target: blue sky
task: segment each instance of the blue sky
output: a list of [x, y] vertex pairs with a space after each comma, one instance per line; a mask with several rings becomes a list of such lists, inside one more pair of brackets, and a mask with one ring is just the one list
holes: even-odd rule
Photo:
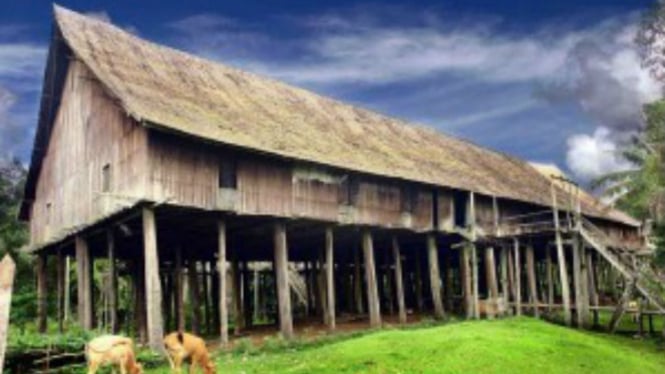
[[[533, 161], [554, 162], [583, 181], [605, 172], [628, 166], [614, 152], [618, 144], [641, 125], [640, 106], [661, 96], [661, 87], [642, 68], [632, 40], [641, 14], [653, 1], [603, 0], [538, 2], [491, 0], [397, 2], [305, 1], [244, 1], [62, 1], [60, 5], [105, 19], [144, 38], [281, 79], [303, 87], [388, 114], [430, 126], [477, 143]], [[14, 155], [27, 162], [37, 115], [42, 74], [52, 21], [50, 2], [24, 0], [0, 4], [0, 156]]]

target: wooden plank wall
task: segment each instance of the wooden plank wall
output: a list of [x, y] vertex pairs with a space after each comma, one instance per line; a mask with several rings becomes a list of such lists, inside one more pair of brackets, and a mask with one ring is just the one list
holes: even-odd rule
[[[30, 225], [31, 229], [31, 243], [39, 244], [76, 226], [95, 221], [98, 217], [112, 212], [131, 202], [133, 198], [143, 195], [147, 154], [147, 137], [145, 129], [130, 118], [110, 98], [84, 65], [76, 60], [71, 60], [58, 112], [54, 124], [50, 141], [43, 162], [36, 189], [36, 196], [32, 206]], [[102, 170], [106, 164], [110, 165], [110, 193], [102, 193]]]

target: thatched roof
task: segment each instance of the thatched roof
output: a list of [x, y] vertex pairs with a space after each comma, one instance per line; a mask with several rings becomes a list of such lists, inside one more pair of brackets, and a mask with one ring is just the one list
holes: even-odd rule
[[[350, 105], [271, 79], [207, 60], [144, 40], [110, 24], [55, 6], [56, 27], [75, 56], [83, 61], [130, 115], [145, 125], [291, 159], [302, 160], [365, 173], [472, 191], [483, 194], [550, 206], [550, 181], [522, 160], [451, 137], [429, 128], [415, 125]], [[586, 214], [633, 224], [634, 220], [615, 214], [595, 200], [584, 204]]]

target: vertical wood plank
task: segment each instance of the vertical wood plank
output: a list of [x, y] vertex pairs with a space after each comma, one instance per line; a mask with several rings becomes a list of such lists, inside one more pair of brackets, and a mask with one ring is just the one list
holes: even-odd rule
[[520, 316], [522, 313], [521, 280], [521, 268], [520, 251], [519, 247], [520, 247], [519, 241], [516, 237], [513, 242], [514, 271], [515, 275], [514, 276], [515, 283], [514, 285], [515, 293], [514, 291], [515, 299], [515, 307], [516, 315]]
[[336, 327], [335, 316], [335, 297], [334, 274], [334, 253], [333, 232], [331, 227], [326, 227], [325, 232], [325, 247], [326, 273], [327, 303], [328, 326], [329, 330], [334, 331]]
[[473, 303], [474, 319], [480, 319], [479, 300], [479, 291], [478, 260], [477, 249], [475, 243], [471, 242], [469, 244], [471, 251], [470, 253], [471, 257], [471, 261], [472, 285]]
[[427, 237], [427, 243], [428, 259], [430, 283], [431, 295], [434, 308], [434, 317], [437, 319], [441, 319], [445, 318], [445, 312], [443, 306], [441, 295], [441, 279], [439, 267], [438, 252], [435, 234], [429, 234]]
[[472, 318], [474, 314], [474, 310], [472, 292], [472, 276], [469, 261], [470, 263], [470, 255], [471, 251], [470, 246], [465, 244], [462, 249], [460, 257], [461, 272], [462, 280], [462, 285], [464, 297], [464, 302], [466, 317], [468, 319]]
[[396, 237], [392, 237], [392, 252], [394, 261], [395, 271], [395, 282], [396, 294], [398, 309], [398, 316], [400, 324], [405, 324], [407, 320], [406, 310], [404, 296], [403, 280], [401, 255], [400, 250], [399, 243]]
[[56, 274], [57, 280], [56, 279], [57, 287], [57, 311], [58, 329], [60, 333], [64, 333], [65, 311], [65, 305], [66, 301], [65, 296], [65, 287], [68, 287], [65, 282], [65, 276], [66, 260], [62, 248], [59, 248], [57, 252], [57, 270]]
[[175, 300], [176, 308], [176, 326], [178, 331], [185, 331], [185, 318], [184, 295], [184, 289], [182, 249], [182, 247], [177, 245], [175, 253], [175, 294], [176, 302]]
[[500, 272], [500, 276], [502, 297], [506, 306], [509, 300], [509, 293], [508, 270], [508, 251], [506, 247], [502, 245], [500, 249], [500, 266], [499, 264]]
[[[488, 291], [489, 301], [497, 305], [499, 295], [497, 278], [496, 271], [496, 266], [494, 252], [494, 248], [490, 247], [485, 247], [485, 276], [487, 289]], [[492, 310], [496, 308], [488, 308], [487, 318], [494, 318], [495, 314], [488, 311]]]
[[548, 313], [551, 313], [553, 309], [554, 299], [554, 292], [553, 271], [551, 247], [548, 244], [546, 247], [546, 260], [545, 264], [546, 270], [547, 294], [547, 302], [548, 306], [547, 309]]
[[107, 245], [107, 252], [109, 267], [110, 286], [108, 292], [108, 298], [110, 331], [113, 334], [117, 333], [119, 328], [117, 311], [118, 307], [117, 303], [118, 297], [117, 293], [118, 285], [116, 259], [116, 255], [115, 238], [112, 229], [108, 229], [106, 233]]
[[220, 220], [217, 222], [218, 240], [218, 256], [217, 265], [219, 273], [218, 279], [219, 285], [219, 307], [220, 329], [220, 335], [221, 343], [224, 345], [228, 344], [228, 318], [227, 295], [227, 275], [226, 254], [227, 250], [226, 233], [226, 226], [224, 221]]
[[365, 313], [364, 312], [362, 290], [361, 260], [361, 249], [354, 250], [354, 293], [355, 307], [356, 313], [361, 314]]
[[89, 249], [87, 241], [82, 236], [77, 236], [75, 242], [77, 273], [77, 295], [78, 303], [77, 312], [80, 325], [85, 329], [93, 329], [92, 297], [92, 286], [90, 279], [91, 266]]
[[370, 326], [373, 328], [377, 328], [381, 326], [381, 314], [377, 283], [372, 236], [369, 230], [365, 229], [362, 235], [362, 244], [364, 256], [366, 282], [368, 307], [370, 320]]
[[38, 332], [45, 333], [47, 329], [47, 258], [45, 253], [41, 253], [36, 256], [35, 260], [37, 281], [37, 315], [38, 319], [37, 324]]
[[289, 281], [288, 276], [288, 252], [286, 236], [286, 228], [284, 222], [276, 222], [274, 228], [274, 255], [279, 314], [280, 332], [285, 339], [289, 339], [293, 338], [293, 327]]
[[538, 297], [536, 277], [534, 249], [532, 245], [527, 245], [526, 250], [527, 276], [528, 282], [530, 303], [534, 306], [532, 309], [535, 317], [538, 318], [540, 314], [538, 306], [539, 302]]
[[163, 351], [163, 346], [162, 341], [163, 337], [162, 302], [161, 286], [159, 276], [159, 260], [158, 255], [156, 226], [154, 210], [151, 208], [143, 207], [143, 214], [144, 254], [144, 261], [146, 308], [148, 337], [148, 341], [150, 348], [156, 351]]
[[188, 272], [188, 287], [190, 292], [191, 314], [191, 328], [194, 334], [200, 334], [201, 330], [201, 318], [200, 309], [201, 305], [200, 300], [200, 293], [199, 282], [197, 274], [197, 261], [190, 257], [187, 262]]
[[551, 184], [552, 210], [555, 229], [555, 240], [557, 251], [557, 259], [559, 267], [559, 276], [560, 282], [565, 324], [569, 326], [572, 324], [572, 320], [570, 294], [570, 287], [567, 270], [566, 261], [563, 244], [561, 229], [559, 219], [559, 213], [557, 203], [557, 197], [554, 183]]

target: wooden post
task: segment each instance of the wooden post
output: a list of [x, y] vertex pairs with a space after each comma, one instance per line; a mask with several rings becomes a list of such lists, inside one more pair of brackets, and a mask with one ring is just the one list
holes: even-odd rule
[[515, 290], [514, 294], [515, 296], [515, 307], [516, 315], [520, 316], [522, 313], [522, 308], [521, 301], [522, 303], [521, 290], [521, 267], [520, 252], [519, 248], [520, 246], [519, 241], [516, 237], [513, 242], [514, 246], [513, 250], [514, 254], [514, 271], [515, 273], [514, 278], [515, 282], [514, 286]]
[[66, 262], [65, 257], [61, 248], [57, 252], [56, 276], [57, 278], [56, 282], [57, 284], [57, 309], [58, 329], [61, 334], [64, 332], [65, 306], [66, 301], [65, 298], [65, 289], [68, 285], [65, 284], [65, 266]]
[[226, 235], [226, 226], [224, 221], [220, 220], [217, 222], [218, 234], [218, 256], [217, 265], [219, 273], [218, 279], [219, 285], [219, 307], [220, 329], [220, 337], [222, 345], [228, 344], [228, 320], [227, 295], [227, 275], [226, 254], [227, 250]]
[[392, 237], [392, 248], [395, 270], [395, 275], [396, 295], [397, 299], [399, 322], [404, 325], [407, 321], [406, 309], [405, 305], [403, 284], [402, 265], [399, 243], [396, 237]]
[[508, 269], [508, 251], [506, 247], [502, 245], [500, 251], [500, 276], [502, 296], [505, 303], [507, 304], [509, 300], [509, 292]]
[[470, 266], [469, 266], [471, 250], [469, 245], [465, 244], [462, 249], [460, 258], [461, 262], [461, 271], [464, 300], [465, 310], [467, 319], [473, 318], [474, 313], [474, 309], [472, 292], [472, 276]]
[[559, 267], [559, 274], [564, 312], [564, 318], [565, 324], [569, 326], [572, 324], [572, 320], [570, 296], [570, 287], [567, 270], [566, 261], [563, 245], [562, 237], [559, 219], [559, 212], [557, 206], [557, 196], [553, 181], [551, 184], [552, 208], [555, 231], [555, 241], [557, 249], [557, 259]]
[[201, 286], [201, 292], [203, 304], [203, 317], [201, 321], [201, 332], [210, 333], [211, 321], [209, 293], [209, 272], [207, 267], [208, 261], [201, 261], [201, 271], [199, 279]]
[[178, 331], [185, 331], [185, 316], [183, 284], [184, 283], [183, 276], [182, 248], [178, 246], [175, 251], [175, 275], [174, 273], [175, 281], [175, 302], [176, 308], [175, 312], [176, 316], [176, 327]]
[[144, 207], [143, 212], [144, 262], [146, 306], [148, 341], [150, 348], [159, 352], [163, 351], [163, 345], [162, 340], [164, 335], [163, 332], [162, 309], [161, 310], [162, 301], [161, 286], [159, 276], [159, 260], [158, 255], [156, 226], [154, 210], [151, 208]]
[[91, 260], [87, 241], [82, 236], [77, 236], [75, 239], [77, 272], [77, 294], [78, 302], [77, 311], [79, 323], [83, 329], [93, 329], [92, 293], [91, 272]]
[[37, 312], [38, 320], [37, 322], [38, 332], [43, 333], [47, 332], [47, 258], [45, 253], [41, 253], [36, 256], [37, 293]]
[[200, 293], [199, 283], [197, 275], [197, 261], [191, 257], [187, 263], [188, 287], [190, 292], [191, 314], [191, 329], [194, 334], [201, 334]]
[[636, 280], [633, 278], [626, 280], [626, 284], [622, 295], [619, 301], [610, 321], [609, 327], [610, 333], [614, 334], [618, 326], [619, 322], [625, 311], [625, 307], [631, 299], [635, 289], [636, 285]]
[[15, 263], [9, 255], [5, 255], [0, 263], [0, 373], [4, 372], [3, 370], [7, 339], [10, 315], [10, 311], [12, 292], [16, 269]]
[[575, 235], [572, 240], [573, 260], [573, 279], [574, 285], [577, 321], [576, 322], [578, 327], [584, 327], [587, 325], [588, 309], [588, 298], [585, 291], [586, 287], [586, 283], [585, 258], [583, 251], [583, 245], [581, 242], [581, 238], [579, 235]]
[[240, 271], [239, 262], [237, 258], [237, 254], [233, 252], [233, 256], [231, 264], [232, 284], [233, 303], [234, 325], [234, 334], [239, 336], [241, 330], [245, 328], [244, 315], [243, 311], [241, 283], [242, 279]]
[[427, 239], [428, 261], [431, 293], [434, 309], [434, 317], [437, 319], [441, 319], [445, 318], [445, 313], [441, 297], [441, 281], [438, 257], [438, 251], [435, 234], [428, 234]]
[[540, 315], [538, 306], [539, 302], [538, 297], [536, 277], [534, 249], [532, 245], [528, 245], [526, 248], [527, 277], [528, 278], [529, 294], [530, 303], [534, 306], [532, 309], [535, 317], [538, 318]]
[[476, 246], [474, 242], [470, 242], [471, 253], [472, 279], [473, 301], [473, 306], [474, 316], [475, 320], [480, 318], [479, 302], [479, 286], [478, 263], [478, 256]]
[[325, 248], [326, 268], [327, 306], [328, 326], [329, 330], [334, 331], [336, 326], [335, 317], [335, 298], [334, 275], [334, 259], [333, 252], [334, 248], [332, 227], [327, 227], [325, 230]]
[[276, 222], [274, 228], [274, 259], [279, 313], [280, 331], [284, 339], [289, 339], [293, 338], [293, 325], [291, 307], [290, 289], [288, 275], [288, 252], [286, 236], [286, 228], [284, 222]]
[[511, 300], [516, 303], [516, 296], [515, 277], [514, 264], [515, 266], [514, 255], [514, 251], [507, 247], [506, 246], [507, 257], [508, 279], [509, 287], [507, 292], [511, 295], [505, 300], [507, 301]]
[[593, 308], [593, 326], [597, 326], [599, 322], [599, 315], [597, 307], [599, 306], [599, 297], [596, 284], [596, 270], [594, 265], [593, 256], [592, 252], [586, 252], [587, 259], [589, 291], [589, 297], [591, 305], [597, 308]]
[[373, 242], [371, 234], [369, 230], [365, 229], [362, 234], [362, 242], [364, 257], [366, 282], [367, 288], [367, 297], [370, 322], [370, 327], [377, 328], [381, 326], [381, 317], [380, 304], [377, 285], [375, 264], [374, 257]]
[[118, 307], [117, 302], [117, 293], [118, 285], [116, 261], [116, 257], [115, 238], [112, 229], [108, 229], [106, 233], [107, 239], [107, 251], [109, 266], [110, 287], [109, 288], [108, 293], [110, 328], [111, 334], [116, 334], [119, 328], [117, 311]]
[[551, 248], [548, 244], [546, 247], [546, 260], [545, 264], [546, 270], [547, 292], [547, 305], [548, 303], [547, 309], [548, 313], [551, 313], [553, 309], [554, 299], [554, 293], [553, 270]]
[[63, 302], [64, 304], [63, 309], [64, 321], [68, 323], [71, 319], [71, 300], [70, 283], [70, 279], [71, 261], [70, 256], [65, 256], [64, 273], [64, 293]]
[[418, 312], [422, 313], [424, 311], [423, 288], [422, 268], [421, 253], [420, 249], [416, 247], [415, 252], [415, 281], [416, 305]]
[[362, 281], [361, 270], [360, 249], [354, 251], [354, 296], [356, 313], [360, 314], [364, 313], [362, 293]]
[[494, 252], [494, 248], [488, 246], [485, 250], [485, 261], [487, 288], [489, 290], [489, 294], [491, 298], [496, 299], [499, 297], [498, 285], [496, 271], [496, 265]]

